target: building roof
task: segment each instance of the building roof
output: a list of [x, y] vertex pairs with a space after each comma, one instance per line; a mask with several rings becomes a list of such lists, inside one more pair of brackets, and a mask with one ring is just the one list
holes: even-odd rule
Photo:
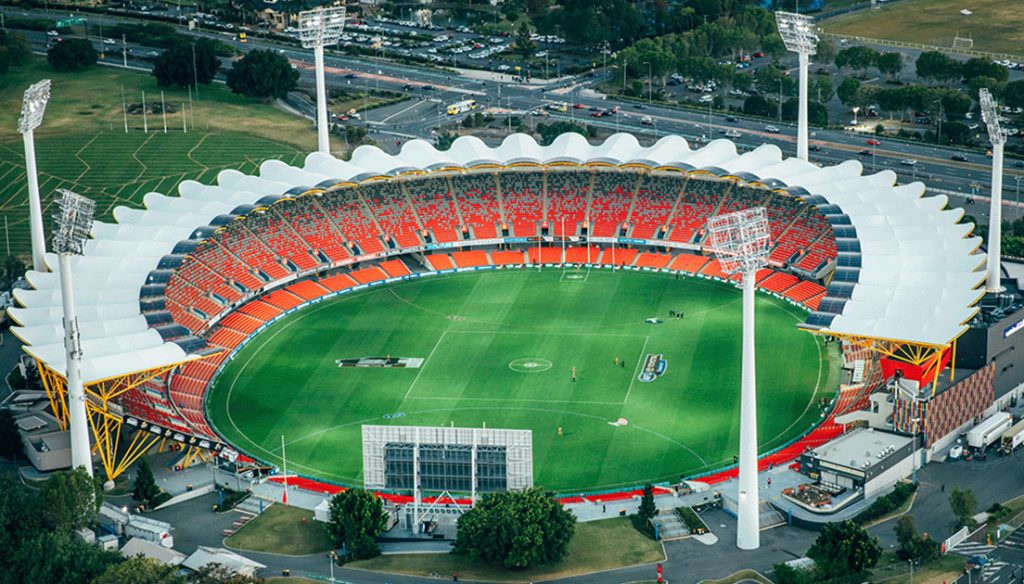
[[209, 564], [214, 563], [220, 564], [232, 572], [252, 577], [258, 569], [266, 568], [263, 564], [242, 556], [224, 548], [214, 548], [202, 546], [198, 546], [197, 550], [183, 561], [181, 565], [192, 570], [198, 570]]
[[[526, 134], [511, 135], [493, 149], [474, 136], [458, 138], [447, 152], [440, 152], [423, 140], [408, 141], [397, 156], [371, 146], [358, 147], [348, 162], [320, 152], [308, 155], [301, 169], [273, 160], [262, 163], [258, 176], [225, 169], [212, 186], [186, 180], [178, 187], [178, 197], [149, 192], [143, 199], [144, 209], [115, 208], [114, 223], [96, 222], [84, 255], [71, 260], [84, 359], [82, 376], [85, 383], [179, 363], [194, 358], [182, 344], [166, 341], [148, 324], [139, 307], [140, 289], [159, 262], [181, 242], [211, 234], [210, 223], [242, 206], [250, 206], [269, 196], [281, 196], [363, 178], [391, 176], [411, 170], [470, 169], [479, 166], [559, 162], [706, 171], [786, 189], [819, 207], [833, 225], [840, 253], [841, 279], [834, 281], [821, 308], [807, 319], [808, 329], [945, 346], [963, 332], [981, 294], [977, 287], [984, 279], [984, 254], [979, 252], [980, 238], [968, 236], [972, 226], [957, 224], [964, 210], [947, 208], [946, 195], [925, 197], [923, 183], [895, 186], [896, 174], [888, 170], [867, 176], [856, 159], [827, 168], [783, 155], [779, 148], [769, 144], [741, 154], [729, 140], [717, 140], [693, 150], [681, 136], [670, 135], [645, 148], [631, 134], [617, 134], [594, 146], [576, 133], [566, 133], [545, 147]], [[16, 325], [11, 330], [26, 343], [25, 350], [61, 375], [66, 369], [57, 257], [46, 254], [51, 273], [27, 272], [32, 289], [14, 291], [19, 306], [8, 310]]]
[[138, 555], [153, 559], [165, 564], [176, 566], [182, 563], [186, 559], [186, 555], [173, 549], [164, 547], [158, 544], [135, 537], [133, 537], [121, 548], [120, 552], [124, 557], [129, 558]]
[[883, 461], [889, 456], [912, 442], [913, 438], [887, 432], [876, 431], [870, 428], [865, 428], [852, 431], [816, 448], [809, 453], [812, 457], [837, 465], [861, 470], [865, 470]]

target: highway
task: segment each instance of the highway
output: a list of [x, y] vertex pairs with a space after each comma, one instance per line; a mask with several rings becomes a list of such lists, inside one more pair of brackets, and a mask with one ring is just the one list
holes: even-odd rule
[[[653, 103], [638, 104], [610, 99], [591, 88], [600, 77], [579, 76], [548, 80], [534, 79], [528, 84], [514, 81], [511, 76], [483, 71], [433, 68], [408, 65], [382, 59], [341, 55], [329, 49], [326, 59], [328, 86], [406, 92], [410, 98], [402, 103], [366, 112], [361, 122], [375, 133], [395, 138], [377, 141], [387, 149], [394, 150], [402, 141], [416, 137], [432, 140], [437, 128], [450, 131], [452, 122], [445, 112], [446, 104], [473, 97], [480, 105], [478, 111], [491, 112], [501, 121], [508, 115], [528, 116], [550, 103], [568, 103], [568, 112], [549, 112], [549, 120], [577, 121], [607, 130], [632, 132], [642, 140], [669, 134], [680, 134], [694, 145], [725, 136], [728, 130], [740, 150], [748, 150], [765, 143], [778, 145], [786, 155], [795, 155], [795, 126], [705, 110], [681, 109]], [[902, 183], [920, 180], [933, 189], [959, 194], [953, 204], [962, 205], [971, 197], [988, 197], [991, 160], [983, 153], [885, 138], [876, 146], [866, 143], [873, 136], [838, 130], [811, 129], [812, 161], [822, 164], [835, 164], [851, 158], [861, 160], [866, 172], [892, 170]], [[300, 85], [313, 86], [312, 52], [259, 39], [240, 45], [230, 33], [203, 30], [193, 31], [181, 29], [183, 33], [220, 39], [245, 51], [261, 48], [275, 50], [287, 57], [300, 72]], [[1003, 215], [1008, 219], [1018, 216], [1020, 183], [1024, 181], [1024, 161], [1007, 158], [1004, 181], [1004, 197], [1009, 205]], [[156, 54], [157, 49], [130, 44], [129, 66], [149, 70], [152, 64], [139, 56]], [[120, 42], [103, 46], [108, 52], [104, 61], [121, 64]], [[36, 51], [44, 52], [47, 39], [45, 33], [26, 31]], [[96, 24], [113, 25], [117, 20], [108, 16], [90, 15], [90, 32], [99, 33]], [[593, 118], [594, 109], [607, 110], [617, 106], [618, 114]], [[966, 206], [968, 213], [984, 218], [983, 205]], [[312, 109], [291, 101], [308, 116]], [[967, 161], [951, 161], [954, 154], [962, 154]], [[779, 133], [765, 131], [768, 125], [778, 126]], [[99, 49], [101, 42], [96, 34], [93, 41]], [[912, 165], [900, 163], [909, 160], [917, 161]]]

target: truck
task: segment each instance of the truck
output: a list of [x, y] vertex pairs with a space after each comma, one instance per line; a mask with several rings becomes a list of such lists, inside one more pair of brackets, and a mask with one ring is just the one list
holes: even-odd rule
[[981, 451], [1000, 439], [1003, 433], [1011, 427], [1012, 423], [1012, 415], [1006, 412], [997, 412], [977, 425], [967, 433], [967, 443], [969, 447]]
[[1000, 442], [1000, 452], [1005, 455], [1011, 454], [1015, 450], [1022, 444], [1024, 444], [1024, 419], [1023, 419], [1001, 434]]

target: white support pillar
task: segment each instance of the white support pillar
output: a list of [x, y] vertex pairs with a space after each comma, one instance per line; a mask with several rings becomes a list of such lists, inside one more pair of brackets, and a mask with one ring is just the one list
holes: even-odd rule
[[324, 53], [324, 48], [323, 44], [317, 44], [314, 48], [316, 88], [317, 96], [317, 117], [318, 151], [324, 153], [330, 154], [328, 114], [325, 76]]
[[803, 160], [808, 160], [808, 95], [809, 59], [810, 55], [806, 53], [799, 53], [799, 76], [798, 80], [799, 86], [798, 102], [799, 106], [798, 113], [797, 157]]
[[23, 133], [26, 168], [28, 184], [31, 246], [33, 269], [38, 272], [45, 272], [49, 271], [45, 263], [46, 244], [45, 240], [40, 196], [34, 145], [34, 132], [30, 130]]
[[72, 468], [84, 467], [90, 476], [94, 474], [93, 470], [84, 389], [81, 377], [81, 350], [77, 319], [74, 306], [71, 267], [71, 253], [60, 253], [60, 280], [63, 303], [66, 357], [67, 361], [67, 395], [70, 421], [71, 461]]
[[1000, 141], [995, 141], [992, 146], [992, 166], [990, 220], [988, 233], [986, 290], [990, 292], [1001, 292], [1005, 289], [1001, 284], [1001, 241], [1003, 158], [1004, 144]]
[[757, 431], [755, 353], [755, 290], [756, 270], [743, 272], [743, 318], [740, 430], [737, 519], [737, 547], [744, 550], [759, 549], [759, 503], [757, 465]]

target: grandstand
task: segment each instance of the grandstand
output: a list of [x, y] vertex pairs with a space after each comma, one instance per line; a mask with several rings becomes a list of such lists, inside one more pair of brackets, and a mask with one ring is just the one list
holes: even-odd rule
[[[121, 400], [126, 417], [165, 427], [231, 451], [206, 419], [205, 393], [231, 355], [270, 323], [305, 305], [349, 290], [431, 272], [545, 264], [670, 271], [689, 276], [729, 281], [716, 262], [703, 251], [704, 226], [713, 215], [762, 205], [769, 212], [772, 234], [771, 268], [757, 275], [757, 288], [813, 312], [809, 328], [827, 329], [829, 321], [857, 327], [863, 320], [844, 319], [844, 307], [856, 304], [844, 282], [828, 283], [841, 254], [838, 241], [851, 241], [850, 218], [833, 201], [859, 196], [871, 200], [878, 217], [915, 202], [922, 192], [892, 186], [892, 176], [861, 177], [859, 162], [824, 169], [794, 159], [783, 161], [778, 147], [764, 146], [741, 156], [728, 140], [692, 151], [681, 138], [672, 135], [645, 149], [630, 135], [617, 135], [595, 148], [575, 134], [562, 136], [546, 150], [526, 136], [514, 135], [494, 150], [474, 138], [461, 138], [444, 154], [419, 141], [408, 142], [397, 158], [363, 146], [348, 163], [315, 152], [301, 169], [273, 161], [262, 164], [259, 178], [223, 171], [216, 187], [184, 182], [179, 198], [148, 194], [145, 212], [118, 208], [114, 215], [122, 225], [97, 224], [88, 252], [73, 268], [85, 274], [116, 271], [123, 283], [89, 317], [96, 325], [83, 327], [87, 358], [98, 364], [83, 373], [87, 383], [152, 371]], [[43, 365], [62, 371], [61, 325], [49, 314], [56, 295], [19, 294], [22, 307], [10, 310], [28, 352]], [[949, 247], [951, 271], [972, 272], [970, 240], [943, 218], [933, 237], [944, 238], [951, 232], [965, 245]], [[858, 245], [868, 271], [875, 241], [893, 237], [864, 230]], [[28, 279], [39, 290], [51, 290], [53, 277], [32, 273]]]

